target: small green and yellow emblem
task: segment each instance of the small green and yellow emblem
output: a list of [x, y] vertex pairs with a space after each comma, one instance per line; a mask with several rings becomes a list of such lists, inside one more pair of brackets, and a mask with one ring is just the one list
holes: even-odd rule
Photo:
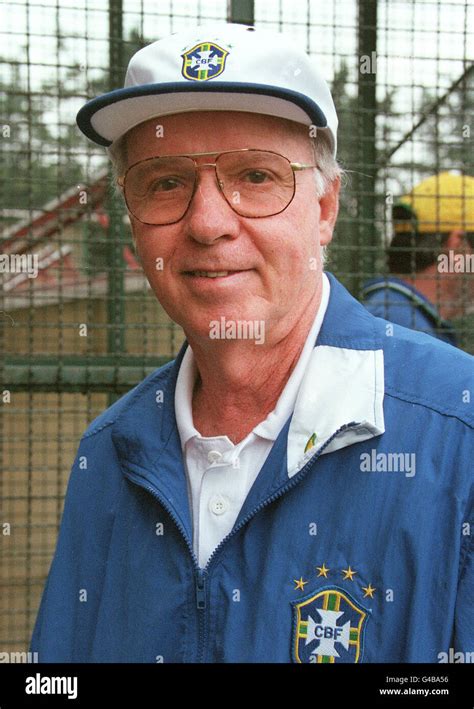
[[313, 433], [308, 440], [305, 447], [304, 452], [305, 454], [313, 448], [315, 447], [317, 439], [317, 434]]

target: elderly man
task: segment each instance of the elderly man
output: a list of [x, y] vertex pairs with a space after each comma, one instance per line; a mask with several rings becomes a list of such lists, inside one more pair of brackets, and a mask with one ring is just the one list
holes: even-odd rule
[[371, 313], [395, 323], [427, 333], [452, 344], [457, 345], [457, 337], [454, 328], [447, 319], [461, 316], [464, 311], [463, 304], [471, 303], [474, 293], [473, 269], [468, 267], [474, 260], [474, 177], [444, 172], [423, 180], [408, 194], [400, 198], [393, 208], [394, 235], [387, 253], [390, 276], [371, 279], [363, 286], [362, 296], [364, 304]]
[[79, 127], [97, 143], [110, 146], [143, 268], [158, 299], [172, 319], [183, 327], [187, 340], [175, 361], [156, 371], [94, 421], [82, 439], [72, 471], [58, 543], [31, 644], [41, 661], [84, 662], [432, 662], [473, 649], [472, 578], [468, 508], [474, 420], [470, 401], [474, 388], [472, 358], [433, 339], [372, 317], [323, 267], [322, 249], [331, 239], [338, 208], [339, 172], [335, 159], [337, 119], [329, 91], [313, 62], [282, 37], [241, 26], [203, 27], [150, 45], [131, 58], [125, 88], [91, 101], [79, 112]]

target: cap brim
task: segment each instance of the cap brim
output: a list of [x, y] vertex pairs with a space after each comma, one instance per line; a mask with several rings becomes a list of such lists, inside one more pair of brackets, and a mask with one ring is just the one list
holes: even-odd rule
[[275, 116], [326, 130], [333, 152], [335, 148], [334, 137], [328, 127], [326, 116], [319, 106], [304, 94], [286, 89], [259, 84], [224, 82], [202, 85], [169, 82], [171, 83], [150, 84], [115, 90], [91, 100], [81, 108], [77, 115], [77, 123], [81, 131], [94, 142], [102, 146], [107, 147], [133, 127], [151, 118], [178, 113], [194, 111], [243, 111]]

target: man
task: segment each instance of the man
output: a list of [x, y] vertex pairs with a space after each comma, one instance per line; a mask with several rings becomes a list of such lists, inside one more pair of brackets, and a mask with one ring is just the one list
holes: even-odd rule
[[156, 371], [93, 422], [83, 437], [71, 475], [59, 539], [31, 644], [43, 662], [404, 662], [437, 661], [440, 653], [472, 650], [471, 568], [468, 501], [474, 417], [467, 401], [474, 387], [471, 357], [425, 336], [397, 327], [389, 338], [384, 324], [350, 296], [332, 275], [323, 273], [321, 249], [330, 242], [337, 213], [339, 173], [335, 160], [337, 120], [329, 90], [312, 62], [283, 37], [237, 25], [196, 29], [153, 44], [136, 53], [127, 71], [126, 88], [90, 102], [79, 114], [79, 127], [100, 144], [110, 144], [144, 270], [161, 305], [185, 331], [187, 340], [176, 360]]
[[448, 319], [463, 315], [463, 303], [471, 302], [474, 292], [474, 280], [471, 269], [461, 267], [462, 263], [474, 263], [474, 178], [445, 172], [425, 179], [393, 207], [394, 235], [388, 253], [388, 265], [391, 276], [372, 279], [365, 284], [362, 294], [364, 304], [371, 313], [401, 325], [428, 333], [454, 345], [458, 344], [456, 334]]

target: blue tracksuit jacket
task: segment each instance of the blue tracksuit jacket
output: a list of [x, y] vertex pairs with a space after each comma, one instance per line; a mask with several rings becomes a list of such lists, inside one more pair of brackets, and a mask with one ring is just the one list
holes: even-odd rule
[[57, 548], [46, 585], [32, 641], [40, 662], [438, 662], [442, 653], [474, 651], [471, 485], [473, 459], [474, 358], [432, 338], [388, 323], [371, 315], [330, 275], [331, 291], [328, 309], [293, 412], [274, 445], [243, 506], [233, 530], [214, 553], [205, 569], [200, 569], [192, 550], [191, 522], [186, 479], [174, 411], [174, 387], [185, 344], [177, 359], [156, 371], [97, 418], [83, 436], [70, 478]]
[[450, 322], [442, 318], [433, 304], [413, 286], [406, 282], [393, 276], [370, 279], [365, 283], [362, 289], [362, 301], [367, 309], [375, 316], [380, 317], [408, 328], [417, 330], [429, 334], [453, 345], [457, 346], [457, 337], [454, 329]]

